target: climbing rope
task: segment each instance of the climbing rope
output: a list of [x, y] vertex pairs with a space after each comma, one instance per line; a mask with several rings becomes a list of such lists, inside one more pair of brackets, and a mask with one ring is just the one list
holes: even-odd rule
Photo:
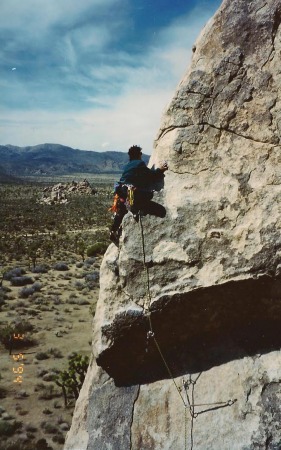
[[149, 269], [146, 263], [146, 257], [144, 240], [144, 236], [141, 211], [140, 213], [139, 220], [142, 240], [143, 260], [143, 264], [146, 275], [147, 291], [148, 307], [144, 309], [147, 314], [149, 322], [149, 326], [150, 330], [149, 333], [149, 337], [152, 337], [163, 362], [172, 381], [175, 386], [178, 393], [184, 406], [185, 406], [185, 402], [180, 389], [177, 384], [170, 368], [162, 352], [154, 333], [152, 324], [150, 308], [152, 299], [151, 297], [150, 284]]
[[185, 450], [187, 450], [188, 443], [188, 439], [187, 424], [187, 408], [185, 407], [184, 425], [185, 429], [184, 431], [185, 433], [185, 441], [184, 439], [185, 445]]
[[[155, 345], [166, 368], [170, 378], [172, 381], [179, 395], [184, 407], [184, 418], [185, 436], [184, 441], [185, 439], [185, 450], [189, 449], [188, 448], [187, 417], [187, 406], [180, 389], [178, 386], [170, 368], [162, 352], [154, 333], [152, 324], [151, 313], [150, 309], [151, 305], [152, 298], [151, 297], [150, 284], [149, 269], [146, 263], [145, 243], [144, 238], [144, 234], [142, 220], [142, 215], [140, 211], [139, 216], [139, 221], [141, 233], [142, 242], [143, 262], [144, 270], [146, 274], [147, 293], [148, 307], [144, 309], [148, 316], [150, 332], [149, 330], [148, 335], [153, 338]], [[190, 450], [194, 449], [193, 448], [193, 437], [191, 437], [191, 446]], [[193, 428], [193, 416], [191, 416], [192, 424], [192, 430]]]
[[[195, 404], [195, 386], [202, 372], [193, 380], [190, 374], [188, 381], [182, 380], [183, 388], [186, 395], [186, 401], [182, 394], [182, 389], [177, 385], [176, 381], [157, 340], [153, 328], [150, 309], [151, 307], [152, 300], [150, 284], [149, 268], [146, 262], [146, 258], [144, 234], [141, 211], [139, 211], [139, 220], [142, 244], [143, 264], [144, 270], [146, 274], [146, 285], [147, 307], [144, 302], [144, 310], [148, 317], [149, 325], [149, 330], [147, 334], [147, 339], [153, 338], [156, 347], [170, 377], [179, 395], [184, 407], [184, 434], [185, 450], [188, 450], [187, 412], [189, 409], [190, 417], [190, 450], [193, 450], [194, 440], [193, 430], [194, 426], [194, 420], [200, 414], [220, 408], [224, 407], [231, 406], [237, 401], [236, 399], [223, 402], [219, 402], [202, 404]], [[202, 411], [195, 412], [195, 407], [204, 407], [212, 407]], [[191, 385], [191, 395], [188, 394], [188, 390]]]

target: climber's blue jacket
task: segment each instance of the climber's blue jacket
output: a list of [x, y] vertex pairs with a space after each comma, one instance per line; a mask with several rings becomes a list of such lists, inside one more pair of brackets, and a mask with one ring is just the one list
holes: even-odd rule
[[153, 184], [158, 182], [162, 180], [164, 176], [163, 172], [159, 169], [149, 169], [146, 165], [143, 160], [131, 160], [124, 168], [123, 173], [120, 179], [120, 184], [125, 184], [132, 185], [138, 188], [146, 190], [154, 190]]

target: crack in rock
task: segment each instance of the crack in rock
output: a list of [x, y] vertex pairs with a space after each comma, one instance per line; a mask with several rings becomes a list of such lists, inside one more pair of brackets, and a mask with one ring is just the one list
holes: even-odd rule
[[133, 445], [132, 438], [133, 437], [132, 430], [134, 417], [135, 411], [135, 407], [139, 397], [140, 393], [140, 386], [138, 386], [138, 390], [132, 406], [132, 414], [131, 418], [130, 433], [130, 450], [134, 450], [132, 446]]

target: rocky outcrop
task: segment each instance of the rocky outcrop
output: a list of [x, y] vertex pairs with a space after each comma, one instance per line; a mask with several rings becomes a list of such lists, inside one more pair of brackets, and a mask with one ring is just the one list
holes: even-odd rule
[[[101, 291], [94, 322], [93, 357], [82, 392], [77, 404], [73, 422], [65, 448], [78, 450], [87, 449], [139, 450], [158, 449], [230, 450], [279, 449], [281, 444], [280, 420], [281, 366], [281, 281], [280, 194], [281, 82], [279, 64], [281, 45], [281, 0], [225, 0], [213, 19], [207, 25], [196, 43], [190, 69], [180, 84], [163, 118], [150, 164], [155, 164], [164, 159], [169, 163], [164, 189], [155, 195], [155, 200], [164, 205], [167, 212], [165, 219], [146, 216], [141, 219], [142, 230], [129, 214], [124, 219], [123, 234], [119, 249], [111, 245], [105, 255], [101, 270]], [[145, 254], [143, 265], [143, 242]]]
[[92, 188], [88, 180], [84, 179], [83, 181], [79, 182], [74, 181], [74, 180], [70, 183], [59, 183], [53, 186], [46, 187], [43, 191], [43, 195], [40, 201], [42, 203], [51, 205], [56, 204], [63, 204], [68, 202], [69, 196], [73, 194], [84, 195], [89, 195], [98, 193], [96, 189]]

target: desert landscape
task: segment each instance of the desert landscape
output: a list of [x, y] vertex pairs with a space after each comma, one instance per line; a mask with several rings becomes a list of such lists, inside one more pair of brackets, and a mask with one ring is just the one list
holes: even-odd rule
[[108, 209], [111, 203], [113, 183], [116, 177], [112, 175], [81, 175], [42, 178], [33, 176], [0, 184], [1, 211], [0, 234], [0, 355], [1, 361], [0, 384], [0, 450], [62, 449], [66, 433], [70, 426], [74, 406], [85, 375], [91, 350], [91, 326], [99, 291], [99, 269], [103, 253], [108, 245], [108, 229], [111, 219]]

